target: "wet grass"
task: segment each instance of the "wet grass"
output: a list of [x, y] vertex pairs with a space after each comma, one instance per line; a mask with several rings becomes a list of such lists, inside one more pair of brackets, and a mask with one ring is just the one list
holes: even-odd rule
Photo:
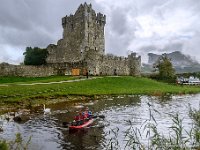
[[125, 77], [105, 77], [103, 78], [99, 78], [91, 80], [86, 80], [77, 82], [57, 84], [43, 85], [27, 85], [21, 86], [23, 85], [12, 84], [6, 87], [0, 87], [0, 103], [20, 103], [25, 100], [42, 99], [47, 99], [50, 97], [56, 97], [63, 96], [65, 97], [69, 95], [80, 96], [109, 95], [133, 95], [131, 94], [138, 95], [152, 95], [159, 96], [167, 93], [172, 94], [181, 94], [196, 93], [200, 92], [200, 88], [192, 86], [191, 87], [187, 86], [180, 86], [172, 85], [155, 81], [150, 79], [145, 78]]

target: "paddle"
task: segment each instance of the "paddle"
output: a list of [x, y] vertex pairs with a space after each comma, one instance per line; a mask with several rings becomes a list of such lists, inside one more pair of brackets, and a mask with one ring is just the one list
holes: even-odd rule
[[68, 127], [70, 125], [68, 124], [72, 124], [68, 122], [64, 122], [62, 123], [63, 127]]
[[93, 115], [92, 118], [100, 118], [104, 119], [106, 117], [103, 115]]

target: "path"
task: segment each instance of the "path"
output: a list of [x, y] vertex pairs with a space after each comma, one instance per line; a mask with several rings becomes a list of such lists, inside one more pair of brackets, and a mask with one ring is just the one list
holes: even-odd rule
[[12, 84], [0, 84], [0, 86], [5, 86], [3, 87], [7, 86], [14, 85], [18, 85], [22, 86], [20, 85], [24, 86], [37, 85], [43, 85], [58, 84], [66, 83], [77, 82], [87, 80], [91, 80], [99, 78], [104, 78], [102, 77], [89, 77], [91, 78], [86, 79], [88, 78], [78, 79], [72, 80], [62, 81], [52, 82], [48, 82], [44, 83], [46, 82], [42, 83], [44, 82], [33, 83], [29, 83], [25, 84], [26, 83]]

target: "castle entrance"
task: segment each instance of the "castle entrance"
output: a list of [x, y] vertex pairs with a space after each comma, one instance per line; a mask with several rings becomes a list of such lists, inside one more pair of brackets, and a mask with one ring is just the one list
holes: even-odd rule
[[72, 75], [75, 76], [79, 76], [80, 74], [80, 69], [72, 69]]

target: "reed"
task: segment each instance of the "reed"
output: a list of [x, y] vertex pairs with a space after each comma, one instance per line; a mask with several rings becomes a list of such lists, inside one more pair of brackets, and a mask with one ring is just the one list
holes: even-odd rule
[[[184, 128], [183, 123], [183, 118], [180, 118], [179, 114], [178, 113], [174, 114], [168, 114], [170, 117], [172, 121], [172, 125], [167, 129], [169, 129], [169, 133], [167, 135], [159, 132], [158, 129], [157, 123], [153, 115], [153, 112], [159, 113], [153, 108], [152, 108], [151, 104], [147, 104], [149, 105], [149, 118], [142, 123], [141, 127], [138, 128], [133, 126], [135, 125], [129, 120], [126, 122], [129, 123], [129, 128], [124, 132], [125, 146], [120, 149], [124, 149], [143, 150], [168, 150], [166, 149], [175, 150], [187, 150], [194, 149], [199, 150], [200, 148], [200, 128], [199, 124], [191, 125], [190, 129], [189, 131]], [[108, 148], [109, 149], [119, 149], [119, 140], [117, 136], [111, 136], [110, 143], [108, 143], [113, 145]], [[192, 113], [190, 110], [190, 113], [195, 122], [199, 122], [199, 110], [192, 110]], [[112, 129], [112, 131], [115, 131], [114, 135], [118, 135], [119, 133], [115, 133], [120, 130], [116, 130]], [[113, 132], [110, 132], [111, 135], [113, 135]]]
[[17, 133], [14, 140], [12, 141], [10, 141], [0, 140], [0, 150], [28, 150], [28, 146], [29, 146], [31, 141], [31, 137], [28, 137], [30, 138], [26, 141], [23, 139], [20, 133]]

